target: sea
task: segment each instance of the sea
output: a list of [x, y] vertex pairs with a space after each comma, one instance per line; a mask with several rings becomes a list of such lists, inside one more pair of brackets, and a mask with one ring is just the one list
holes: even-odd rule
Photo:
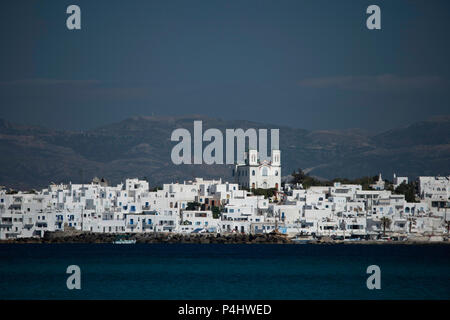
[[[294, 245], [272, 244], [143, 244], [116, 245], [111, 244], [0, 244], [0, 299], [227, 299], [435, 299], [450, 300], [450, 245], [443, 244], [411, 245], [384, 244], [380, 245], [348, 244], [298, 244]], [[369, 290], [366, 283], [371, 274], [367, 274], [367, 268], [373, 264], [380, 268], [380, 289]], [[80, 267], [80, 289], [69, 290], [66, 283], [71, 274], [66, 271], [71, 264]]]

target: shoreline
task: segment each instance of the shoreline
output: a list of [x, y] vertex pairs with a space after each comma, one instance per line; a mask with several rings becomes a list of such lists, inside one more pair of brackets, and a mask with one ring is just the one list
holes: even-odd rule
[[290, 238], [281, 234], [178, 234], [156, 233], [128, 233], [112, 234], [76, 231], [66, 232], [56, 231], [58, 232], [47, 232], [43, 238], [23, 238], [4, 240], [0, 240], [0, 244], [50, 244], [73, 243], [80, 243], [103, 244], [108, 243], [112, 244], [119, 237], [125, 237], [130, 240], [136, 240], [136, 244], [239, 244], [291, 244], [295, 245], [308, 244], [328, 244], [326, 245], [341, 244], [392, 245], [415, 245], [438, 244], [450, 244], [450, 241], [416, 240], [392, 241], [368, 240], [352, 240], [348, 241], [338, 240], [333, 240], [328, 238], [309, 240], [305, 240], [300, 243], [295, 242]]

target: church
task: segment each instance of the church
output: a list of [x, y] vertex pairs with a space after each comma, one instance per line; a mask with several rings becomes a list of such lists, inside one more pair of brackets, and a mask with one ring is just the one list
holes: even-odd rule
[[233, 174], [236, 183], [243, 188], [256, 189], [260, 188], [265, 189], [276, 188], [274, 189], [280, 190], [281, 184], [281, 158], [280, 150], [272, 150], [270, 161], [268, 160], [260, 160], [260, 158], [257, 150], [250, 150], [245, 155], [244, 164], [237, 164], [233, 170]]

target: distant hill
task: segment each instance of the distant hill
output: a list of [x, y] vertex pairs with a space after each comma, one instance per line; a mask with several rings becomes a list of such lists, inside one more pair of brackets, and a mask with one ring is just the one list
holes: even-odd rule
[[234, 121], [198, 116], [182, 116], [178, 117], [136, 117], [84, 132], [59, 131], [36, 126], [19, 125], [0, 119], [0, 185], [22, 189], [39, 188], [47, 185], [51, 182], [88, 182], [95, 176], [104, 177], [114, 184], [128, 177], [146, 177], [153, 186], [174, 181], [181, 181], [196, 177], [215, 178], [222, 177], [231, 181], [231, 167], [224, 165], [172, 165], [170, 157], [171, 149], [176, 144], [170, 141], [171, 132], [177, 128], [187, 128], [192, 134], [193, 120], [203, 120], [203, 131], [209, 128], [218, 128], [224, 133], [226, 128], [279, 128], [283, 176], [291, 173], [294, 169], [301, 168], [315, 176], [325, 178], [343, 177], [352, 178], [376, 174], [381, 171], [387, 178], [391, 178], [392, 173], [414, 177], [418, 175], [448, 174], [450, 170], [450, 117], [439, 117], [372, 136], [359, 129], [310, 131], [248, 121]]
[[446, 116], [444, 117], [436, 117], [426, 121], [418, 122], [403, 128], [393, 129], [373, 137], [373, 139], [377, 146], [389, 148], [402, 147], [413, 147], [427, 145], [431, 146], [446, 145], [450, 144], [450, 116]]

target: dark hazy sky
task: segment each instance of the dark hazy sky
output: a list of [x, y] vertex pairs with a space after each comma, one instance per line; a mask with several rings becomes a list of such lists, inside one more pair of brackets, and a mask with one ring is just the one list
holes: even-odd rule
[[[8, 0], [1, 4], [0, 97], [0, 117], [17, 122], [43, 125], [54, 128], [85, 129], [120, 120], [133, 115], [169, 115], [202, 114], [230, 119], [244, 119], [312, 129], [336, 129], [357, 127], [378, 131], [406, 124], [432, 116], [450, 113], [449, 59], [450, 1], [356, 1], [300, 1], [229, 0], [137, 1], [100, 1]], [[80, 5], [82, 14], [82, 30], [69, 32], [66, 27], [66, 7], [71, 4]], [[381, 7], [382, 30], [371, 31], [366, 28], [366, 7], [374, 3]]]

